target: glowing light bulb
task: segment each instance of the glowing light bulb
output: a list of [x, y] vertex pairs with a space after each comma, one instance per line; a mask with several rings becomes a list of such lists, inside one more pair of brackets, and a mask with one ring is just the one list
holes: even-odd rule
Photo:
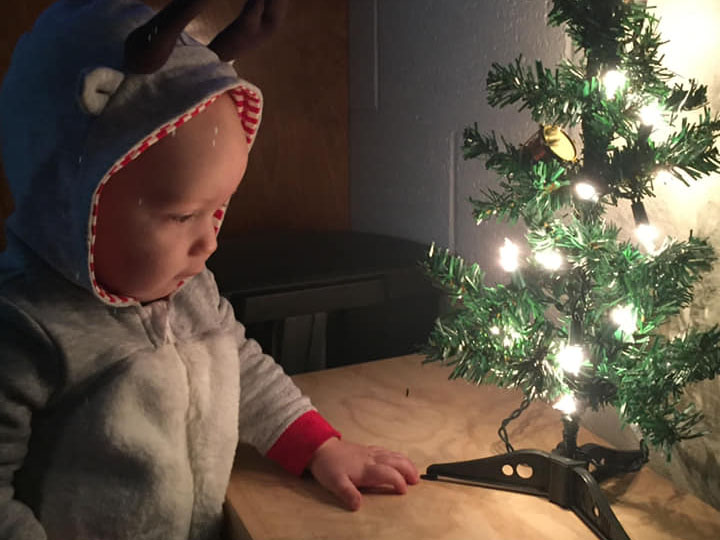
[[656, 173], [655, 178], [655, 182], [661, 185], [669, 185], [674, 183], [677, 179], [669, 170], [661, 169]]
[[553, 406], [553, 408], [562, 412], [568, 415], [573, 414], [577, 409], [577, 404], [575, 399], [572, 394], [564, 394]]
[[635, 230], [635, 234], [641, 244], [648, 253], [655, 253], [656, 250], [655, 245], [655, 241], [659, 238], [660, 234], [657, 228], [649, 224], [639, 224]]
[[597, 201], [599, 197], [597, 191], [593, 185], [587, 182], [579, 182], [575, 184], [574, 188], [577, 195], [581, 200]]
[[508, 348], [513, 346], [515, 343], [521, 336], [517, 331], [512, 328], [506, 328], [506, 334], [503, 341], [503, 345]]
[[556, 356], [558, 363], [563, 371], [576, 375], [578, 374], [584, 360], [584, 354], [581, 346], [573, 345], [568, 345], [561, 349]]
[[503, 247], [500, 248], [500, 264], [503, 269], [508, 272], [515, 272], [519, 266], [519, 248], [510, 240], [506, 237]]
[[627, 82], [627, 77], [622, 71], [616, 70], [609, 70], [604, 74], [602, 81], [605, 88], [606, 95], [608, 99], [614, 98], [617, 92], [625, 86]]
[[648, 126], [659, 127], [663, 126], [665, 123], [662, 114], [662, 110], [660, 106], [657, 102], [653, 102], [644, 106], [640, 109], [640, 118], [642, 123]]
[[618, 306], [613, 309], [610, 314], [611, 319], [624, 334], [631, 335], [637, 330], [637, 316], [635, 308], [631, 305], [626, 306]]
[[549, 270], [557, 270], [563, 266], [564, 259], [561, 253], [555, 250], [549, 249], [535, 253], [535, 258], [540, 265]]

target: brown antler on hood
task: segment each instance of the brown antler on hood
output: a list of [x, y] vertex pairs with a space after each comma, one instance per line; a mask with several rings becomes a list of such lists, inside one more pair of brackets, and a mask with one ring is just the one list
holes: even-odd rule
[[[173, 0], [149, 21], [132, 32], [128, 37], [125, 44], [125, 66], [128, 71], [143, 74], [155, 72], [163, 66], [172, 52], [179, 36], [188, 24], [206, 7], [208, 0]], [[272, 33], [284, 15], [288, 0], [247, 0], [240, 14], [233, 22], [214, 38], [208, 47], [215, 52], [224, 61], [230, 61], [244, 51], [256, 46]]]
[[209, 45], [210, 49], [217, 53], [222, 60], [228, 61], [234, 58], [244, 51], [255, 47], [273, 33], [284, 16], [287, 8], [288, 0], [248, 0], [238, 18], [215, 37]]
[[207, 3], [207, 0], [173, 0], [146, 23], [133, 31], [128, 37], [125, 43], [125, 68], [131, 72], [145, 74], [155, 72], [165, 64], [176, 44], [178, 37], [189, 23], [193, 19], [201, 12]]

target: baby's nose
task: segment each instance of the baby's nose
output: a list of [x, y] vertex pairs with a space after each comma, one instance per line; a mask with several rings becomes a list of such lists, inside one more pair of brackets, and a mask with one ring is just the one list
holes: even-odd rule
[[209, 257], [217, 248], [217, 227], [213, 224], [210, 226], [205, 226], [196, 239], [191, 248], [191, 255]]

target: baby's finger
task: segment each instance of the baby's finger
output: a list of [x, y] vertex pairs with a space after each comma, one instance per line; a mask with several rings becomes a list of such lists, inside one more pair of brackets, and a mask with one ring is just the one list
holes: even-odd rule
[[333, 483], [326, 486], [332, 493], [336, 495], [349, 510], [355, 511], [360, 507], [362, 499], [362, 495], [347, 475], [342, 475], [334, 479]]
[[419, 473], [413, 463], [405, 456], [401, 454], [397, 454], [393, 453], [376, 460], [380, 463], [390, 466], [399, 471], [407, 483], [411, 484], [415, 484], [419, 482]]
[[361, 479], [355, 483], [361, 487], [378, 487], [384, 485], [391, 485], [396, 493], [404, 494], [407, 490], [407, 484], [402, 474], [394, 468], [388, 465], [381, 463], [377, 463], [366, 468]]

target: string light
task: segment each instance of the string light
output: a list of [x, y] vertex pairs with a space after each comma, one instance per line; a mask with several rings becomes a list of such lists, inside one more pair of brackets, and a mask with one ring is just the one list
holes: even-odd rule
[[513, 272], [517, 270], [519, 266], [519, 249], [512, 241], [505, 237], [505, 243], [500, 249], [500, 264], [503, 269], [508, 272]]
[[535, 254], [535, 258], [538, 263], [546, 269], [551, 270], [557, 270], [563, 266], [564, 259], [561, 253], [552, 249], [549, 249], [540, 251]]
[[576, 412], [577, 408], [577, 404], [575, 399], [572, 394], [564, 394], [553, 406], [553, 408], [562, 412], [567, 415], [571, 415]]
[[556, 359], [561, 369], [566, 372], [575, 375], [579, 373], [584, 360], [584, 355], [582, 347], [578, 345], [566, 345], [556, 354]]
[[638, 240], [648, 253], [655, 253], [656, 249], [656, 240], [659, 238], [660, 234], [655, 226], [648, 224], [641, 224], [636, 228], [635, 233]]
[[661, 127], [665, 125], [665, 122], [662, 114], [663, 112], [658, 102], [655, 101], [644, 106], [639, 111], [641, 122], [645, 125], [655, 127]]
[[580, 199], [585, 200], [596, 202], [599, 197], [598, 193], [596, 189], [590, 182], [581, 181], [574, 184], [574, 188], [577, 195]]
[[672, 183], [678, 179], [669, 171], [665, 169], [660, 169], [655, 176], [655, 182], [656, 182], [662, 185], [668, 185]]
[[627, 82], [627, 77], [622, 71], [616, 70], [610, 70], [605, 73], [602, 80], [606, 95], [608, 99], [613, 99], [618, 91], [624, 88]]
[[503, 341], [503, 345], [508, 348], [512, 347], [515, 343], [521, 336], [519, 333], [512, 328], [506, 328], [506, 334]]
[[637, 226], [635, 230], [635, 234], [642, 246], [650, 253], [655, 253], [655, 241], [659, 238], [660, 234], [656, 227], [650, 224], [644, 205], [639, 201], [635, 201], [631, 206], [635, 222]]
[[630, 335], [634, 334], [637, 329], [637, 315], [634, 306], [629, 305], [627, 306], [618, 306], [613, 309], [610, 314], [611, 320], [618, 325], [619, 330], [625, 334]]

